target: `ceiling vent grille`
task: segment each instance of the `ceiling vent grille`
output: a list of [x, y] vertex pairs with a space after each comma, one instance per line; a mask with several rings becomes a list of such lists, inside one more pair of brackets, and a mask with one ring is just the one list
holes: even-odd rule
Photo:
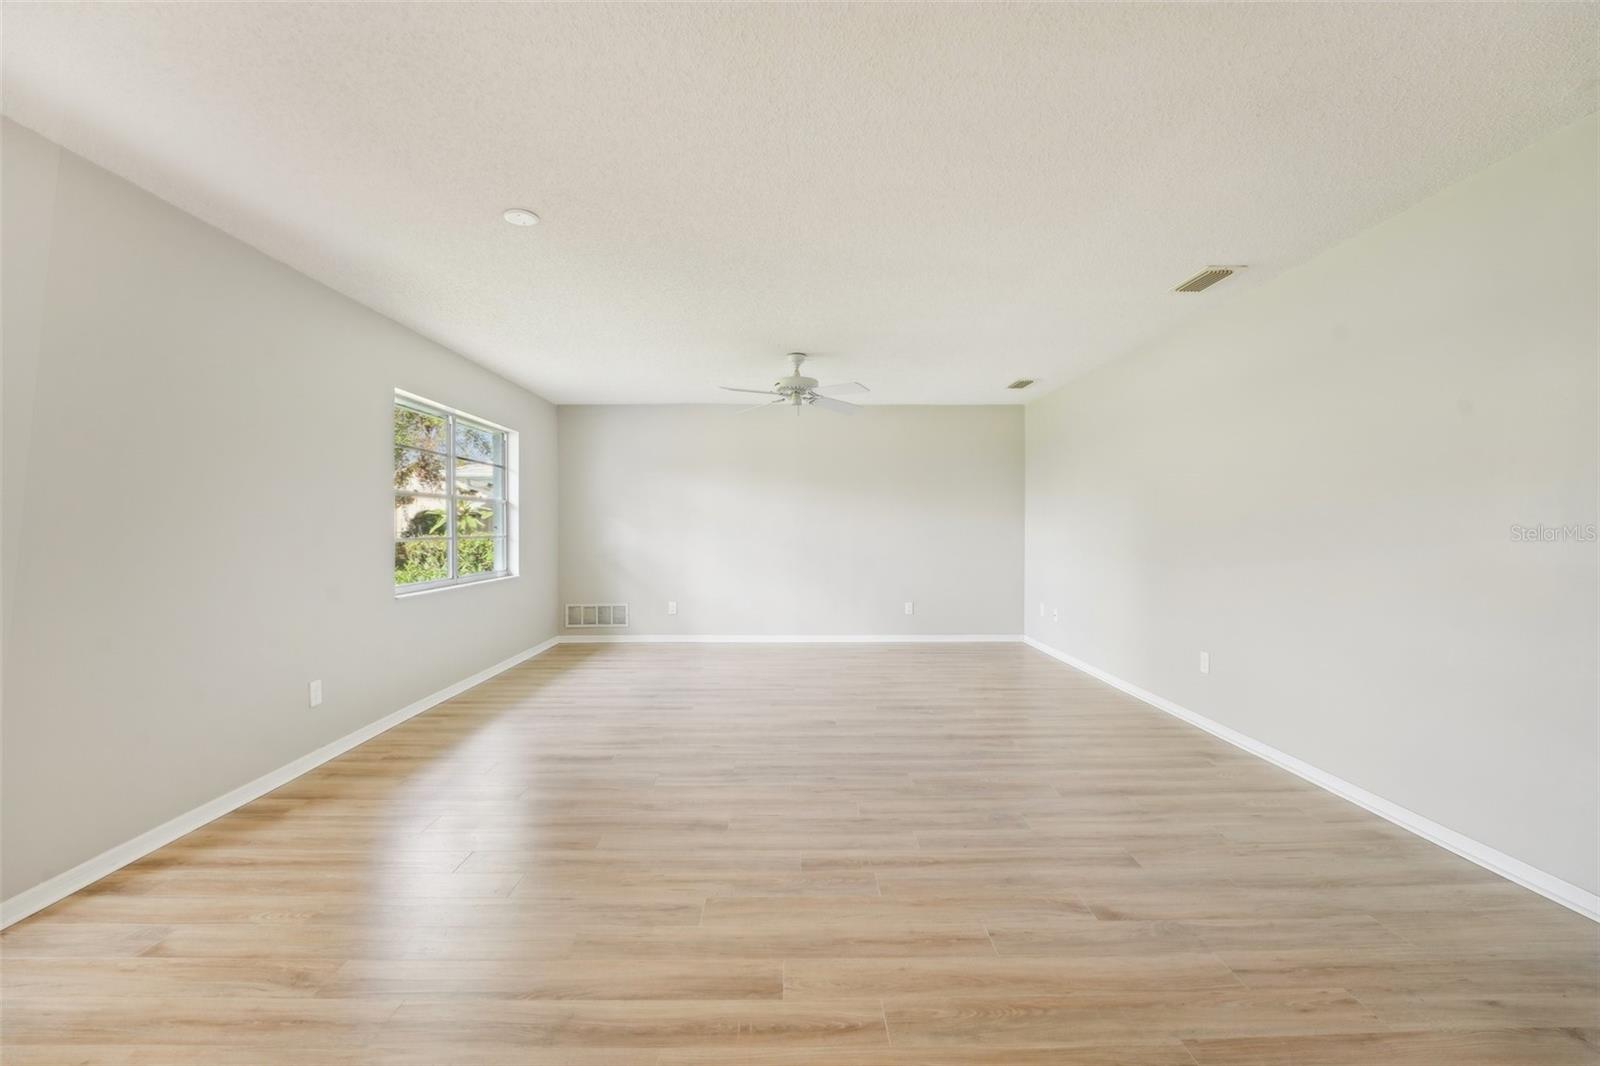
[[1176, 287], [1175, 292], [1200, 292], [1231, 276], [1242, 267], [1212, 266], [1206, 268], [1197, 274]]
[[565, 623], [567, 628], [623, 627], [628, 626], [628, 606], [624, 604], [566, 604], [565, 609], [566, 614]]
[[1008, 385], [1006, 389], [1015, 390], [1025, 389], [1034, 383], [1034, 379], [1017, 379]]

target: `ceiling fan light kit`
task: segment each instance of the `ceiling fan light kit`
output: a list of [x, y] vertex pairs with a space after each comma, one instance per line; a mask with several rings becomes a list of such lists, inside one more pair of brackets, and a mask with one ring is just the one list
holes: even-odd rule
[[800, 368], [807, 357], [805, 353], [795, 352], [789, 354], [792, 373], [777, 380], [771, 389], [760, 390], [725, 386], [719, 387], [728, 391], [776, 397], [743, 411], [756, 410], [785, 405], [793, 407], [797, 415], [803, 406], [814, 406], [844, 414], [854, 414], [860, 409], [858, 405], [837, 399], [836, 395], [868, 392], [867, 387], [858, 382], [847, 382], [821, 386], [817, 380], [803, 374]]

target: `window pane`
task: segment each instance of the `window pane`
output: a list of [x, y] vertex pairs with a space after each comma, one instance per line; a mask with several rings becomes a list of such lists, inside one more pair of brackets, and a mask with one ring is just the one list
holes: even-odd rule
[[395, 544], [395, 585], [402, 586], [448, 578], [448, 543], [441, 540], [422, 541], [400, 541]]
[[503, 556], [503, 545], [499, 538], [464, 538], [457, 541], [458, 572], [462, 576], [489, 573], [501, 568], [496, 565], [497, 556]]
[[428, 413], [398, 404], [394, 410], [394, 444], [397, 449], [405, 448], [420, 449], [441, 453], [448, 452], [448, 431], [446, 419], [442, 416]]
[[458, 500], [456, 506], [456, 523], [458, 535], [462, 537], [488, 537], [505, 535], [504, 520], [504, 505], [497, 502], [480, 502], [472, 500]]
[[446, 458], [430, 452], [396, 447], [394, 458], [395, 462], [394, 487], [399, 491], [443, 494], [447, 491]]
[[394, 535], [397, 540], [424, 537], [448, 537], [447, 500], [441, 497], [422, 497], [397, 494], [395, 498], [395, 524]]
[[397, 390], [393, 412], [393, 467], [395, 574], [396, 588], [404, 592], [407, 586], [442, 584], [509, 573], [511, 508], [507, 499], [510, 434], [445, 408], [407, 398]]
[[457, 457], [482, 461], [493, 464], [504, 465], [503, 433], [474, 425], [457, 418], [455, 431]]
[[456, 491], [458, 495], [482, 498], [504, 498], [504, 468], [477, 461], [458, 458], [456, 468]]

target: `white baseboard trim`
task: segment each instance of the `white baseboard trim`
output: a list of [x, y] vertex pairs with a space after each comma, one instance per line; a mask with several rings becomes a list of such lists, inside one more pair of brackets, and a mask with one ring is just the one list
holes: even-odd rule
[[1590, 892], [1392, 802], [1204, 716], [1194, 712], [1026, 635], [1022, 641], [1039, 651], [1061, 661], [1149, 705], [1201, 729], [1238, 748], [1271, 763], [1449, 851], [1595, 921], [1600, 921], [1600, 895]]
[[170, 820], [0, 903], [0, 929], [16, 923], [132, 862], [275, 789], [405, 721], [557, 645], [561, 638], [551, 638], [429, 695], [321, 747], [281, 767]]
[[789, 644], [834, 643], [970, 643], [1021, 642], [1024, 638], [1017, 634], [950, 634], [854, 635], [754, 635], [732, 634], [721, 635], [687, 634], [565, 634], [557, 638], [559, 642], [576, 644], [597, 643], [708, 643], [715, 644], [738, 643]]

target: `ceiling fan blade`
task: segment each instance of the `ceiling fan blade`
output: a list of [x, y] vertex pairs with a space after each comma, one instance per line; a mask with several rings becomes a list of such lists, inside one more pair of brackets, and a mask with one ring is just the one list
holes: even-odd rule
[[862, 393], [870, 391], [866, 386], [858, 382], [846, 382], [820, 386], [812, 390], [818, 393], [841, 394], [849, 394]]
[[727, 386], [718, 386], [720, 390], [763, 395], [779, 396], [781, 394], [773, 390], [756, 390], [739, 388]]
[[843, 414], [855, 414], [860, 410], [859, 406], [854, 404], [824, 396], [813, 395], [809, 401], [810, 404]]
[[776, 405], [786, 404], [787, 400], [780, 398], [748, 407], [744, 407], [732, 413], [736, 415], [740, 415], [759, 410], [763, 410]]

